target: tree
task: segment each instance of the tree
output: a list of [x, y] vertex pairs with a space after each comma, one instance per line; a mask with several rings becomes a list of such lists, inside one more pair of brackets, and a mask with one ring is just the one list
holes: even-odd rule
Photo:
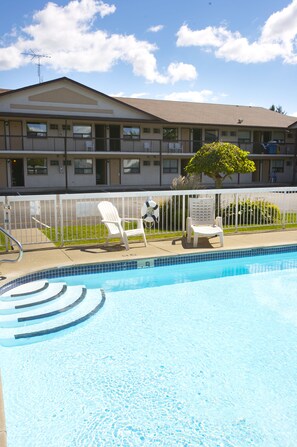
[[214, 142], [212, 143], [203, 145], [189, 162], [185, 169], [187, 173], [191, 175], [196, 174], [200, 174], [202, 173], [211, 178], [215, 181], [215, 188], [222, 188], [222, 183], [226, 177], [230, 177], [232, 174], [239, 173], [243, 174], [253, 172], [256, 170], [255, 163], [248, 159], [249, 152], [241, 150], [241, 149], [232, 143]]
[[283, 111], [282, 106], [278, 105], [280, 106], [275, 106], [273, 103], [272, 106], [271, 105], [270, 110], [274, 111], [278, 113], [286, 115], [286, 113], [287, 112]]

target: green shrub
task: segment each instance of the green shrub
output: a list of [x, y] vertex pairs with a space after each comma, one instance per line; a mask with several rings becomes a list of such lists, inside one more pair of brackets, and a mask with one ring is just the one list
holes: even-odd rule
[[[158, 224], [160, 230], [175, 231], [181, 231], [183, 223], [183, 196], [175, 196], [159, 204], [159, 217]], [[185, 197], [186, 202], [185, 207], [185, 214], [187, 217], [187, 207], [188, 199], [189, 198]]]
[[[272, 203], [258, 200], [255, 201], [247, 200], [238, 203], [237, 218], [238, 224], [243, 225], [264, 225], [275, 224], [280, 223], [281, 219], [281, 215], [279, 207]], [[222, 210], [223, 225], [234, 226], [236, 222], [236, 203], [230, 203], [227, 207]]]

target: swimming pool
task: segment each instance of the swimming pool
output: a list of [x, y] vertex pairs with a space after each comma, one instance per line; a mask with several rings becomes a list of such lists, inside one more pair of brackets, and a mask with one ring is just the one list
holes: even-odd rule
[[[106, 294], [106, 302], [102, 309], [86, 323], [66, 333], [43, 342], [9, 348], [0, 348], [1, 362], [9, 446], [18, 447], [113, 447], [117, 446], [134, 447], [142, 446], [175, 447], [198, 446], [219, 447], [295, 447], [297, 438], [297, 355], [296, 350], [297, 328], [297, 306], [296, 293], [297, 253], [293, 252], [271, 255], [221, 260], [118, 272], [108, 272], [78, 279], [87, 283], [87, 287], [102, 287]], [[74, 285], [78, 278], [74, 276], [66, 279]]]

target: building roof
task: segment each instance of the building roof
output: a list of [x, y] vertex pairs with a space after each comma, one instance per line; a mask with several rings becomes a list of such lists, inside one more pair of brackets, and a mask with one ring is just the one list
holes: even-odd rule
[[219, 125], [239, 127], [261, 127], [286, 128], [296, 122], [296, 117], [287, 116], [265, 108], [259, 107], [205, 103], [183, 102], [179, 101], [159, 100], [132, 98], [124, 98], [118, 97], [117, 99], [128, 105], [133, 106], [170, 123], [200, 125]]
[[[187, 125], [198, 126], [200, 125], [236, 127], [287, 128], [291, 125], [294, 129], [297, 125], [297, 121], [296, 117], [288, 116], [262, 107], [258, 107], [237, 105], [228, 105], [208, 103], [202, 103], [162, 100], [115, 97], [109, 96], [66, 77], [50, 80], [41, 84], [48, 85], [66, 81], [75, 86], [80, 86], [96, 94], [99, 94], [111, 100], [119, 102], [129, 107], [150, 115], [151, 119], [170, 123], [178, 125]], [[13, 90], [5, 89], [0, 89], [0, 96], [12, 94], [37, 87], [40, 87], [41, 83]]]

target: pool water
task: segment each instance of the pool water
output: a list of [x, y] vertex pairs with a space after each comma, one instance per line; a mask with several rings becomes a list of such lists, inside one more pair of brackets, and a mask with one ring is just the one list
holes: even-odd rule
[[[0, 348], [1, 366], [9, 447], [149, 447], [232, 447], [297, 447], [297, 299], [296, 295], [297, 255], [288, 253], [275, 256], [236, 259], [115, 273], [101, 274], [89, 280], [106, 289], [106, 302], [102, 310], [85, 324], [65, 334], [40, 343], [10, 348]], [[213, 279], [213, 270], [220, 276]]]

